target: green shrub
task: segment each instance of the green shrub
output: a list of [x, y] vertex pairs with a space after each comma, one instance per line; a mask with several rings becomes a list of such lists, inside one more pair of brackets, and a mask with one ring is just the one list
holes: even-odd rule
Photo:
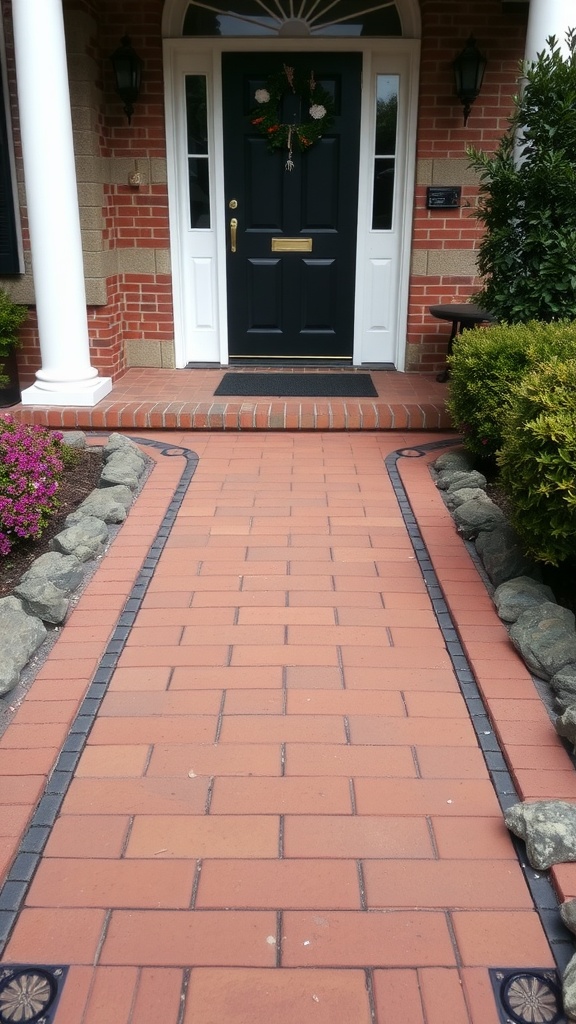
[[534, 321], [526, 324], [502, 325], [466, 331], [455, 340], [453, 354], [450, 359], [450, 382], [447, 406], [455, 426], [463, 432], [465, 446], [474, 455], [480, 458], [493, 459], [501, 445], [503, 422], [510, 400], [513, 387], [535, 366], [553, 356], [564, 358], [576, 358], [576, 321], [561, 321], [546, 323]]
[[529, 372], [515, 387], [504, 426], [502, 447], [498, 455], [501, 484], [510, 501], [512, 520], [529, 554], [539, 561], [553, 565], [575, 559], [576, 552], [576, 359], [563, 361], [557, 357]]
[[5, 291], [0, 289], [0, 387], [7, 383], [8, 379], [3, 372], [5, 356], [18, 344], [18, 331], [28, 315], [28, 310], [26, 306], [18, 305], [11, 300]]
[[554, 37], [548, 38], [547, 47], [534, 62], [525, 63], [522, 70], [523, 86], [514, 100], [515, 107], [509, 126], [494, 154], [468, 149], [471, 165], [480, 175], [480, 200], [476, 214], [485, 228], [478, 254], [478, 267], [484, 283], [475, 300], [500, 319], [513, 323], [576, 317], [576, 32], [567, 33], [567, 51], [564, 55]]

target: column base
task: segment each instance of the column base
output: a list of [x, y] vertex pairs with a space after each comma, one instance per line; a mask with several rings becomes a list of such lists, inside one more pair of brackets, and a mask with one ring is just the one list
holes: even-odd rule
[[112, 382], [111, 378], [96, 377], [88, 386], [75, 388], [71, 385], [63, 385], [61, 390], [45, 390], [35, 384], [22, 391], [21, 405], [64, 407], [92, 407], [96, 405], [112, 391]]

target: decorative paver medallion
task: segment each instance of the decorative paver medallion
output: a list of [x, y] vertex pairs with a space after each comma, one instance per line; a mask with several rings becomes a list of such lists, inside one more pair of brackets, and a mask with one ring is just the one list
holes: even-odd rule
[[561, 993], [556, 972], [548, 970], [523, 970], [519, 969], [505, 970], [491, 969], [490, 975], [502, 1024], [568, 1024], [563, 1011]]
[[65, 967], [41, 967], [26, 965], [8, 965], [0, 969], [0, 1024], [12, 1024], [17, 1021], [23, 1024], [51, 1024], [67, 970]]

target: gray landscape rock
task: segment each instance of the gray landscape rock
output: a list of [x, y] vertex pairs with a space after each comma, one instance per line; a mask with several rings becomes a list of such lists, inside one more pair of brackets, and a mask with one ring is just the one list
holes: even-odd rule
[[573, 749], [573, 753], [576, 753], [576, 707], [567, 707], [560, 717], [556, 718], [555, 727], [558, 735], [568, 740], [572, 745]]
[[97, 557], [105, 550], [109, 535], [108, 527], [102, 520], [87, 515], [79, 523], [66, 529], [51, 539], [50, 546], [53, 550], [72, 555], [81, 563]]
[[30, 615], [36, 616], [44, 622], [52, 624], [59, 624], [64, 621], [69, 607], [69, 599], [64, 592], [60, 589], [47, 577], [37, 576], [21, 581], [14, 590], [14, 595], [22, 601], [25, 611]]
[[446, 504], [449, 509], [454, 509], [467, 501], [485, 498], [485, 493], [481, 488], [466, 487], [451, 491], [444, 492], [444, 499]]
[[47, 630], [38, 618], [28, 615], [17, 598], [11, 596], [0, 599], [0, 696], [10, 692], [18, 682], [20, 673], [32, 655], [43, 642], [47, 634]]
[[78, 560], [72, 555], [65, 555], [59, 552], [50, 551], [37, 558], [30, 568], [21, 578], [20, 584], [39, 578], [43, 580], [48, 579], [65, 595], [71, 594], [79, 585], [83, 577], [83, 571]]
[[106, 444], [103, 448], [102, 452], [105, 462], [110, 458], [112, 454], [118, 451], [129, 451], [137, 453], [141, 458], [140, 450], [134, 442], [129, 438], [116, 432], [110, 434]]
[[82, 449], [86, 448], [86, 436], [84, 432], [78, 430], [76, 431], [61, 431], [63, 438], [63, 444], [72, 448]]
[[460, 448], [459, 450], [452, 450], [441, 454], [434, 462], [433, 467], [438, 472], [445, 470], [460, 471], [468, 471], [472, 469], [474, 464], [473, 457]]
[[569, 663], [576, 662], [576, 634], [574, 630], [575, 617], [571, 611], [551, 602], [545, 602], [522, 613], [510, 629], [510, 638], [529, 668], [539, 677], [548, 680]]
[[521, 576], [530, 571], [532, 564], [523, 551], [516, 533], [512, 527], [505, 523], [490, 531], [482, 531], [476, 538], [475, 545], [487, 573], [492, 583], [497, 587], [507, 581]]
[[576, 935], [576, 899], [572, 899], [564, 902], [559, 907], [562, 920], [565, 925], [572, 933]]
[[457, 490], [466, 487], [471, 487], [485, 489], [487, 485], [487, 481], [484, 475], [475, 470], [466, 471], [450, 470], [445, 470], [440, 473], [436, 483], [438, 488], [442, 490]]
[[569, 962], [563, 974], [562, 987], [562, 995], [564, 1012], [569, 1019], [576, 1020], [576, 954]]
[[509, 830], [525, 841], [528, 861], [535, 870], [545, 870], [556, 864], [576, 861], [576, 805], [563, 801], [538, 801], [530, 803], [516, 803], [505, 812], [505, 822]]
[[[37, 559], [19, 581], [14, 596], [0, 600], [0, 696], [10, 692], [18, 683], [21, 671], [48, 634], [44, 623], [59, 624], [64, 621], [69, 607], [69, 595], [81, 584], [84, 573], [81, 563], [98, 556], [104, 551], [109, 535], [106, 523], [122, 523], [133, 500], [132, 489], [125, 484], [128, 479], [134, 490], [148, 463], [133, 442], [119, 434], [111, 435], [106, 448], [109, 474], [123, 472], [122, 482], [116, 483], [110, 476], [82, 502], [81, 506], [66, 518], [66, 529], [51, 540], [51, 550]], [[66, 431], [62, 442], [70, 447], [85, 448], [86, 437], [83, 431]]]
[[514, 622], [526, 611], [544, 603], [555, 603], [554, 595], [550, 587], [526, 575], [518, 575], [518, 577], [507, 581], [498, 586], [493, 596], [498, 613], [501, 619], [506, 622]]
[[99, 486], [106, 487], [123, 484], [136, 491], [140, 479], [145, 469], [145, 461], [133, 452], [127, 449], [120, 449], [113, 452], [106, 462], [101, 472]]
[[95, 489], [81, 504], [76, 510], [67, 517], [65, 522], [67, 527], [75, 525], [87, 516], [92, 516], [101, 520], [106, 523], [120, 523], [124, 521], [132, 500], [132, 493], [129, 488], [124, 485]]
[[556, 707], [560, 710], [564, 710], [569, 707], [576, 704], [576, 663], [569, 663], [562, 668], [561, 671], [552, 676], [550, 680], [550, 686], [555, 695], [555, 699]]
[[472, 540], [482, 531], [490, 531], [505, 523], [505, 517], [501, 509], [486, 496], [468, 501], [453, 510], [453, 516], [458, 532], [462, 534], [465, 539]]

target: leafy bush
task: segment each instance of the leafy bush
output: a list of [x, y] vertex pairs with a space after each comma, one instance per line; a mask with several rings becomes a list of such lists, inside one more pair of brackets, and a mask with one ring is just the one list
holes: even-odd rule
[[51, 432], [41, 426], [16, 423], [10, 417], [0, 418], [0, 556], [7, 556], [17, 539], [38, 538], [52, 515], [58, 507], [57, 492], [63, 468], [61, 453], [61, 434]]
[[4, 367], [3, 361], [6, 356], [18, 343], [18, 330], [28, 316], [28, 307], [18, 305], [11, 300], [5, 291], [0, 289], [0, 388], [9, 381], [3, 371]]
[[529, 554], [539, 561], [553, 565], [576, 558], [576, 359], [562, 361], [556, 357], [528, 373], [515, 387], [503, 431], [503, 444], [498, 456], [501, 484], [511, 503], [513, 522]]
[[500, 319], [513, 323], [576, 317], [576, 33], [567, 34], [568, 54], [563, 56], [554, 37], [548, 39], [548, 50], [539, 54], [537, 60], [522, 66], [523, 88], [514, 99], [515, 109], [508, 128], [493, 155], [470, 148], [468, 152], [472, 166], [480, 175], [480, 200], [477, 216], [486, 228], [478, 253], [478, 267], [483, 279], [483, 288], [475, 297], [476, 301]]
[[466, 331], [454, 341], [454, 353], [450, 359], [450, 379], [448, 409], [456, 426], [463, 432], [465, 445], [470, 452], [480, 458], [493, 458], [501, 444], [503, 419], [509, 402], [512, 388], [532, 367], [554, 355], [568, 358], [576, 356], [576, 322], [559, 321], [554, 323], [531, 322], [527, 324], [503, 325]]

